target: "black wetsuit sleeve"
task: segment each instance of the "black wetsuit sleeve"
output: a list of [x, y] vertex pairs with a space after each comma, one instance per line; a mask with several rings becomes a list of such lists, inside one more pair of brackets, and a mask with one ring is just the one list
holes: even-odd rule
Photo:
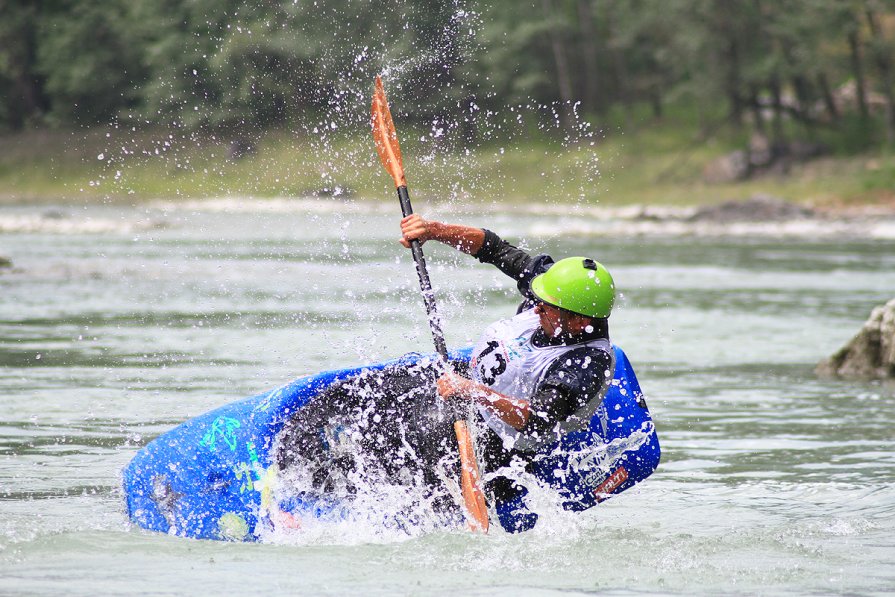
[[516, 281], [520, 293], [527, 299], [533, 299], [530, 289], [531, 282], [534, 277], [546, 271], [555, 262], [549, 255], [542, 255], [533, 256], [524, 250], [514, 246], [501, 238], [492, 231], [484, 229], [485, 239], [479, 251], [474, 255], [480, 262], [496, 266], [502, 272]]
[[521, 433], [534, 436], [552, 432], [557, 424], [566, 421], [579, 409], [600, 395], [604, 385], [611, 379], [611, 356], [605, 351], [592, 347], [581, 347], [565, 354], [550, 366], [530, 400], [530, 415]]

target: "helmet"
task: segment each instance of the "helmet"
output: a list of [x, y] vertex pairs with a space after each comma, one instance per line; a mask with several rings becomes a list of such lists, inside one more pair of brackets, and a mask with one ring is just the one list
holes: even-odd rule
[[592, 259], [581, 257], [569, 257], [556, 262], [545, 272], [535, 277], [531, 283], [531, 289], [536, 298], [548, 304], [592, 318], [605, 318], [609, 316], [615, 299], [615, 286], [611, 275], [605, 267]]

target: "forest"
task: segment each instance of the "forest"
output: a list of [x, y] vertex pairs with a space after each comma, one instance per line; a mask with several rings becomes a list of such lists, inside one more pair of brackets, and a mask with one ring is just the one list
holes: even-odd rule
[[759, 130], [778, 143], [785, 134], [784, 122], [794, 122], [808, 138], [819, 130], [836, 131], [844, 148], [856, 151], [895, 143], [895, 3], [891, 0], [545, 0], [408, 0], [401, 2], [373, 0], [4, 0], [0, 6], [0, 132], [115, 124], [168, 127], [220, 135], [353, 124], [367, 115], [356, 107], [367, 103], [373, 75], [380, 73], [401, 98], [401, 117], [443, 129], [447, 138], [462, 144], [476, 138], [501, 135], [500, 124], [489, 125], [488, 116], [509, 106], [534, 106], [564, 126], [575, 126], [574, 114], [599, 122], [610, 114], [629, 114], [638, 107], [659, 118], [671, 106], [686, 106], [699, 116], [702, 128], [724, 125]]

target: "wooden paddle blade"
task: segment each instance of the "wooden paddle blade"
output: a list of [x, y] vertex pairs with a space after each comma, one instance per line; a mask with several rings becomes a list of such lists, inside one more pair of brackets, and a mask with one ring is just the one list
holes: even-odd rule
[[465, 421], [459, 420], [454, 422], [454, 427], [459, 449], [461, 465], [461, 486], [467, 518], [467, 522], [470, 530], [487, 533], [489, 528], [488, 511], [481, 485], [481, 481], [472, 443]]
[[396, 130], [391, 116], [381, 78], [377, 76], [375, 82], [375, 89], [372, 104], [372, 130], [377, 152], [384, 167], [392, 177], [397, 187], [406, 186], [407, 184], [404, 173], [401, 154]]

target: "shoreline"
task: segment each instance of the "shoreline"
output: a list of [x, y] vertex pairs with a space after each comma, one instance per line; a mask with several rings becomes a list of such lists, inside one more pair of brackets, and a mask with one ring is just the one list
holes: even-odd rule
[[[544, 236], [568, 235], [575, 236], [681, 237], [714, 238], [720, 237], [867, 240], [895, 240], [895, 206], [880, 204], [808, 207], [765, 196], [756, 196], [749, 199], [709, 205], [680, 207], [645, 205], [609, 206], [604, 205], [527, 203], [470, 205], [447, 202], [434, 202], [427, 206], [426, 212], [437, 218], [463, 218], [485, 214], [495, 216], [512, 213], [544, 218], [544, 222], [533, 224], [532, 233]], [[394, 201], [324, 197], [286, 198], [219, 197], [203, 199], [141, 201], [130, 204], [110, 203], [78, 205], [69, 202], [13, 205], [0, 204], [0, 234], [128, 234], [140, 231], [161, 230], [178, 227], [176, 213], [273, 214], [303, 213], [360, 215], [364, 214], [385, 215], [395, 214], [397, 209]], [[107, 217], [95, 211], [134, 209], [134, 218]]]
[[[609, 135], [590, 145], [535, 136], [471, 146], [462, 151], [425, 143], [409, 135], [404, 149], [413, 198], [422, 205], [440, 205], [446, 197], [474, 206], [469, 209], [534, 213], [563, 212], [580, 204], [599, 209], [616, 207], [655, 213], [662, 209], [706, 206], [765, 193], [799, 205], [850, 215], [864, 209], [895, 212], [895, 155], [883, 150], [819, 157], [789, 164], [787, 170], [756, 173], [743, 179], [720, 181], [707, 176], [707, 166], [740, 146], [736, 140], [695, 146], [680, 144], [685, 131], [678, 122], [669, 121], [634, 130], [628, 135]], [[224, 140], [170, 138], [171, 132], [92, 129], [83, 131], [33, 131], [0, 138], [0, 206], [149, 206], [168, 199], [177, 202], [216, 201], [222, 197], [254, 197], [261, 201], [306, 201], [310, 198], [375, 205], [393, 200], [394, 188], [376, 160], [371, 139], [358, 133], [319, 137], [296, 136], [282, 131], [271, 131], [258, 139], [255, 153], [231, 159]]]

